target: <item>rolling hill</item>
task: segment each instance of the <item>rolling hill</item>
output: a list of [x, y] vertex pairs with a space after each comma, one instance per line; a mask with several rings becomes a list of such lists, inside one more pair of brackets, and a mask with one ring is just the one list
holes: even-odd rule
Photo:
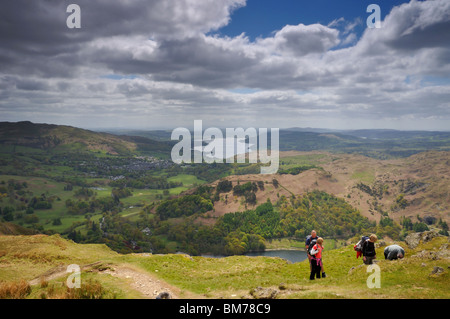
[[[404, 217], [410, 217], [414, 219], [418, 216], [422, 218], [430, 218], [435, 221], [440, 218], [450, 223], [450, 152], [438, 151], [422, 152], [409, 157], [386, 160], [377, 159], [355, 154], [336, 154], [325, 152], [281, 152], [280, 157], [281, 168], [305, 164], [313, 164], [319, 167], [306, 170], [298, 175], [286, 174], [262, 175], [258, 174], [234, 175], [225, 177], [234, 184], [263, 181], [265, 185], [264, 190], [257, 190], [256, 195], [257, 203], [264, 203], [268, 198], [274, 203], [282, 196], [290, 197], [304, 194], [309, 191], [320, 190], [344, 199], [369, 219], [378, 221], [383, 217], [388, 216], [398, 222]], [[214, 203], [214, 216], [221, 216], [226, 213], [245, 210], [252, 207], [230, 192], [221, 194], [221, 200]], [[272, 183], [273, 179], [278, 180], [279, 186], [275, 188]], [[218, 181], [210, 185], [216, 186]]]
[[0, 122], [0, 143], [3, 147], [8, 146], [14, 151], [17, 147], [23, 147], [42, 150], [48, 150], [56, 152], [61, 151], [84, 151], [101, 153], [113, 155], [128, 155], [152, 152], [168, 154], [171, 148], [170, 144], [166, 142], [158, 142], [147, 138], [136, 136], [119, 136], [107, 133], [96, 132], [69, 126], [48, 124], [38, 124], [27, 121], [14, 123], [10, 122]]

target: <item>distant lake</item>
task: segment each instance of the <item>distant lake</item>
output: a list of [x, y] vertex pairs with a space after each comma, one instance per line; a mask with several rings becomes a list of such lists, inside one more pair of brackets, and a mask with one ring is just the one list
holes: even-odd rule
[[294, 263], [303, 261], [303, 260], [307, 259], [307, 256], [306, 251], [302, 250], [267, 250], [269, 251], [257, 252], [251, 252], [244, 255], [249, 256], [256, 256], [275, 257], [279, 257], [285, 259]]
[[[246, 256], [255, 257], [259, 256], [272, 257], [277, 257], [285, 259], [293, 263], [300, 262], [306, 259], [307, 259], [306, 251], [302, 250], [267, 250], [269, 251], [255, 252], [251, 252], [244, 255]], [[216, 258], [221, 258], [226, 256], [203, 255], [203, 257]]]
[[[225, 138], [217, 138], [210, 140], [202, 140], [202, 142], [207, 142], [207, 145], [212, 142], [211, 148], [215, 146], [213, 157], [208, 153], [203, 155], [209, 158], [217, 160], [223, 160], [230, 157], [241, 154], [245, 154], [249, 152], [257, 150], [257, 145], [247, 143], [245, 138], [233, 138], [227, 137]], [[195, 151], [204, 152], [205, 145], [197, 146], [192, 149]], [[229, 154], [224, 154], [229, 151], [233, 152]], [[193, 142], [198, 141], [197, 139]]]

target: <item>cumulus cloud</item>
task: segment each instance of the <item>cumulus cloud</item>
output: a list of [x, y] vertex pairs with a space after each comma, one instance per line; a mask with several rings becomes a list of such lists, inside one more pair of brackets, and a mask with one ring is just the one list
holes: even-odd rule
[[[364, 125], [371, 120], [377, 125], [402, 119], [414, 127], [422, 121], [429, 129], [433, 118], [441, 120], [441, 124], [449, 121], [450, 81], [450, 4], [449, 0], [413, 1], [393, 8], [382, 23], [382, 29], [368, 29], [358, 38], [353, 30], [362, 24], [361, 18], [349, 21], [339, 17], [327, 24], [287, 25], [267, 37], [251, 40], [244, 34], [234, 37], [220, 36], [213, 33], [230, 22], [232, 12], [245, 5], [245, 0], [196, 0], [76, 1], [82, 9], [82, 29], [72, 30], [65, 26], [67, 1], [50, 1], [4, 0], [0, 13], [0, 114], [13, 121], [21, 117], [49, 119], [73, 119], [75, 126], [83, 115], [104, 121], [103, 126], [115, 126], [114, 114], [120, 114], [123, 121], [151, 125], [155, 123], [177, 126], [196, 117], [245, 125], [256, 121], [281, 126], [298, 126], [298, 122], [310, 126], [321, 126], [319, 118], [328, 124], [351, 119], [364, 119]], [[101, 121], [92, 120], [97, 126]]]
[[278, 51], [283, 52], [288, 52], [296, 56], [303, 56], [312, 53], [323, 53], [339, 43], [338, 35], [339, 33], [336, 29], [332, 29], [320, 24], [307, 25], [300, 24], [296, 26], [288, 25], [274, 35], [274, 39]]

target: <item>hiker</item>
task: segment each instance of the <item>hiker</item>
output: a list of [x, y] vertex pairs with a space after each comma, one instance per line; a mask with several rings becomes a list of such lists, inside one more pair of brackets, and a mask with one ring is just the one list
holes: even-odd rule
[[401, 246], [397, 245], [389, 245], [391, 246], [387, 246], [384, 250], [384, 253], [385, 259], [392, 260], [401, 259], [404, 257], [405, 253], [404, 249]]
[[[323, 238], [319, 237], [316, 242], [316, 244], [311, 248], [310, 253], [311, 257], [310, 262], [311, 267], [310, 280], [314, 280], [316, 276], [316, 278], [321, 278], [321, 272], [321, 271], [323, 267], [322, 256], [322, 252], [324, 248], [323, 245]], [[323, 272], [322, 278], [323, 277], [325, 277]]]
[[[311, 260], [312, 256], [310, 255], [310, 251], [312, 248], [316, 243], [318, 238], [317, 234], [315, 230], [312, 230], [311, 235], [307, 236], [306, 241], [306, 245], [305, 247], [310, 266], [310, 272], [312, 269]], [[325, 278], [326, 276], [325, 271], [324, 273], [323, 264], [321, 269], [322, 273], [322, 277]]]
[[311, 235], [307, 236], [306, 241], [306, 245], [305, 249], [306, 249], [308, 255], [308, 259], [310, 259], [310, 256], [308, 250], [310, 245], [313, 240], [317, 241], [317, 237], [318, 238], [315, 230], [312, 230]]
[[362, 250], [363, 260], [364, 264], [368, 265], [373, 264], [373, 260], [377, 258], [376, 257], [375, 243], [378, 239], [376, 235], [372, 233], [369, 237], [369, 239], [365, 241], [362, 245]]

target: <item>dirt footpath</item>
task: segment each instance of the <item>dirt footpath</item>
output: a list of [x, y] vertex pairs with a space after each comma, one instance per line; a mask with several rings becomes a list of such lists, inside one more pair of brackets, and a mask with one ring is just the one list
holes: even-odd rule
[[[81, 271], [94, 272], [98, 273], [99, 275], [106, 274], [122, 279], [129, 284], [129, 287], [139, 292], [146, 298], [154, 299], [158, 297], [163, 298], [177, 299], [182, 298], [203, 298], [186, 291], [182, 291], [178, 288], [170, 285], [164, 281], [148, 273], [125, 265], [109, 265], [105, 267], [101, 261], [87, 265], [81, 266]], [[28, 283], [31, 285], [38, 285], [43, 280], [47, 281], [63, 277], [69, 275], [64, 264], [50, 270], [42, 274]]]
[[134, 269], [126, 267], [122, 267], [114, 267], [114, 269], [108, 269], [100, 273], [107, 274], [112, 276], [128, 280], [130, 283], [130, 287], [137, 291], [138, 291], [148, 298], [154, 299], [164, 292], [168, 293], [172, 299], [179, 299], [179, 289], [172, 287], [168, 284], [163, 281], [152, 276], [150, 274], [144, 273]]

